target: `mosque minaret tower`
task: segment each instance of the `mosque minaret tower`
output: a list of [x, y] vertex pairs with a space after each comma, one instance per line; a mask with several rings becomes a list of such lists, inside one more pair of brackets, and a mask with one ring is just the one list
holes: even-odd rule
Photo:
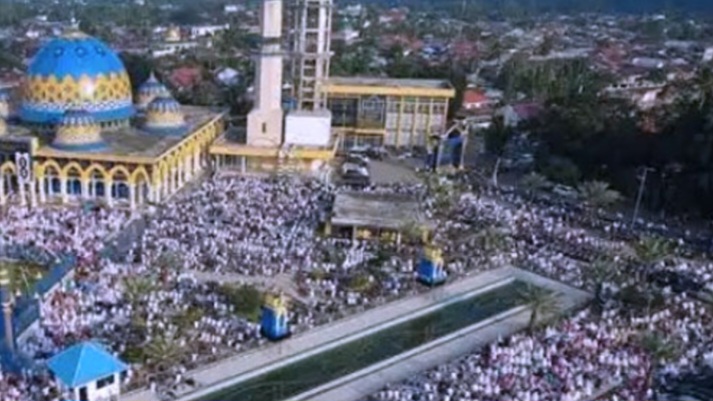
[[282, 90], [283, 66], [283, 52], [281, 47], [282, 37], [282, 24], [283, 4], [282, 0], [262, 0], [260, 19], [260, 29], [262, 41], [256, 62], [256, 81], [254, 91], [255, 96], [253, 110], [248, 114], [247, 135], [247, 144], [253, 146], [279, 147], [282, 143], [283, 129]]

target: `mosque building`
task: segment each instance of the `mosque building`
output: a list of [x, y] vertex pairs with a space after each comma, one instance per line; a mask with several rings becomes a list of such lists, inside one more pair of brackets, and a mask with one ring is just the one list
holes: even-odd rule
[[[462, 133], [446, 130], [448, 105], [456, 93], [448, 82], [436, 80], [405, 80], [329, 77], [332, 0], [298, 0], [292, 52], [293, 95], [284, 100], [283, 0], [261, 0], [261, 47], [256, 56], [255, 100], [244, 132], [225, 130], [225, 112], [179, 104], [164, 85], [153, 75], [133, 94], [130, 79], [119, 57], [104, 43], [73, 28], [41, 48], [29, 66], [20, 102], [16, 102], [0, 88], [0, 206], [10, 202], [25, 205], [81, 203], [97, 203], [134, 209], [148, 203], [161, 203], [175, 193], [205, 167], [253, 172], [306, 173], [327, 179], [337, 152], [365, 146], [383, 146], [432, 149], [434, 165], [463, 158]], [[173, 29], [168, 32], [167, 42], [178, 43], [181, 31]]]
[[163, 202], [209, 164], [208, 147], [224, 130], [224, 114], [207, 108], [180, 105], [153, 74], [133, 95], [130, 79], [119, 57], [105, 44], [72, 28], [62, 36], [49, 41], [36, 55], [29, 67], [23, 88], [20, 104], [12, 105], [8, 93], [0, 91], [0, 205], [10, 202], [28, 205], [94, 202], [136, 208], [143, 204]]

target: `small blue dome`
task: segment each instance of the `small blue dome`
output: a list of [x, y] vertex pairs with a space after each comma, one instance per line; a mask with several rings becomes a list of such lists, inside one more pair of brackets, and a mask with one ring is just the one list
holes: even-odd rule
[[29, 123], [54, 124], [60, 121], [65, 111], [71, 108], [78, 108], [86, 110], [100, 123], [128, 120], [134, 113], [130, 80], [122, 62], [113, 50], [97, 39], [78, 32], [73, 32], [52, 40], [39, 50], [29, 66], [20, 117]]
[[138, 90], [139, 94], [156, 94], [167, 95], [168, 91], [165, 85], [158, 81], [158, 80], [152, 72], [150, 77], [140, 86]]
[[167, 96], [162, 96], [155, 99], [149, 104], [146, 111], [144, 128], [151, 133], [167, 135], [182, 135], [187, 131], [187, 127], [181, 106], [174, 98]]
[[149, 105], [147, 110], [164, 113], [173, 112], [181, 112], [181, 106], [173, 97], [167, 96], [156, 97]]
[[52, 144], [54, 148], [65, 151], [92, 151], [104, 149], [106, 146], [101, 136], [101, 128], [99, 124], [91, 113], [85, 110], [79, 109], [69, 109], [64, 114], [59, 121], [55, 138]]
[[142, 111], [145, 110], [152, 101], [158, 97], [170, 96], [170, 93], [166, 87], [160, 82], [158, 80], [153, 73], [152, 73], [147, 81], [140, 86], [138, 90], [136, 108]]

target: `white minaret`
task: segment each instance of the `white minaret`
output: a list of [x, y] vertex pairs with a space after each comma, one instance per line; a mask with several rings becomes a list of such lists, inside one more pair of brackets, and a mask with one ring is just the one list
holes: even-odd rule
[[282, 143], [283, 125], [282, 95], [283, 55], [281, 47], [282, 35], [282, 21], [283, 5], [282, 0], [263, 0], [260, 19], [262, 42], [256, 62], [256, 74], [254, 107], [248, 115], [247, 134], [247, 144], [253, 146], [279, 147]]

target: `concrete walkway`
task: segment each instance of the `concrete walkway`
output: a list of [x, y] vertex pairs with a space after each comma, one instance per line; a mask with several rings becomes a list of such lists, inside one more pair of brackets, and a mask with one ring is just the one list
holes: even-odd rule
[[[320, 348], [335, 344], [361, 332], [389, 323], [405, 315], [413, 314], [468, 292], [514, 277], [551, 289], [559, 294], [563, 308], [567, 309], [585, 302], [590, 298], [589, 294], [562, 284], [515, 268], [506, 267], [460, 278], [457, 282], [402, 300], [393, 302], [297, 335], [286, 341], [252, 350], [188, 373], [186, 376], [194, 379], [201, 388], [182, 394], [179, 401], [189, 401], [199, 399], [217, 391], [228, 388], [245, 379], [276, 368], [288, 361], [298, 359]], [[419, 371], [462, 355], [466, 345], [470, 351], [478, 347], [480, 343], [474, 343], [474, 338], [481, 338], [480, 342], [484, 344], [491, 342], [499, 335], [506, 335], [522, 328], [521, 320], [530, 315], [523, 311], [521, 316], [510, 317], [493, 326], [478, 331], [476, 337], [468, 336], [468, 340], [445, 347], [439, 347], [421, 357], [414, 356], [414, 371]], [[405, 367], [394, 368], [393, 376], [383, 369], [373, 374], [365, 373], [360, 381], [351, 381], [348, 387], [332, 387], [329, 391], [336, 391], [340, 388], [344, 388], [345, 396], [324, 399], [345, 401], [350, 394], [370, 394], [388, 382], [402, 380], [395, 375]], [[155, 401], [158, 397], [147, 391], [131, 393], [122, 397], [122, 401]]]

